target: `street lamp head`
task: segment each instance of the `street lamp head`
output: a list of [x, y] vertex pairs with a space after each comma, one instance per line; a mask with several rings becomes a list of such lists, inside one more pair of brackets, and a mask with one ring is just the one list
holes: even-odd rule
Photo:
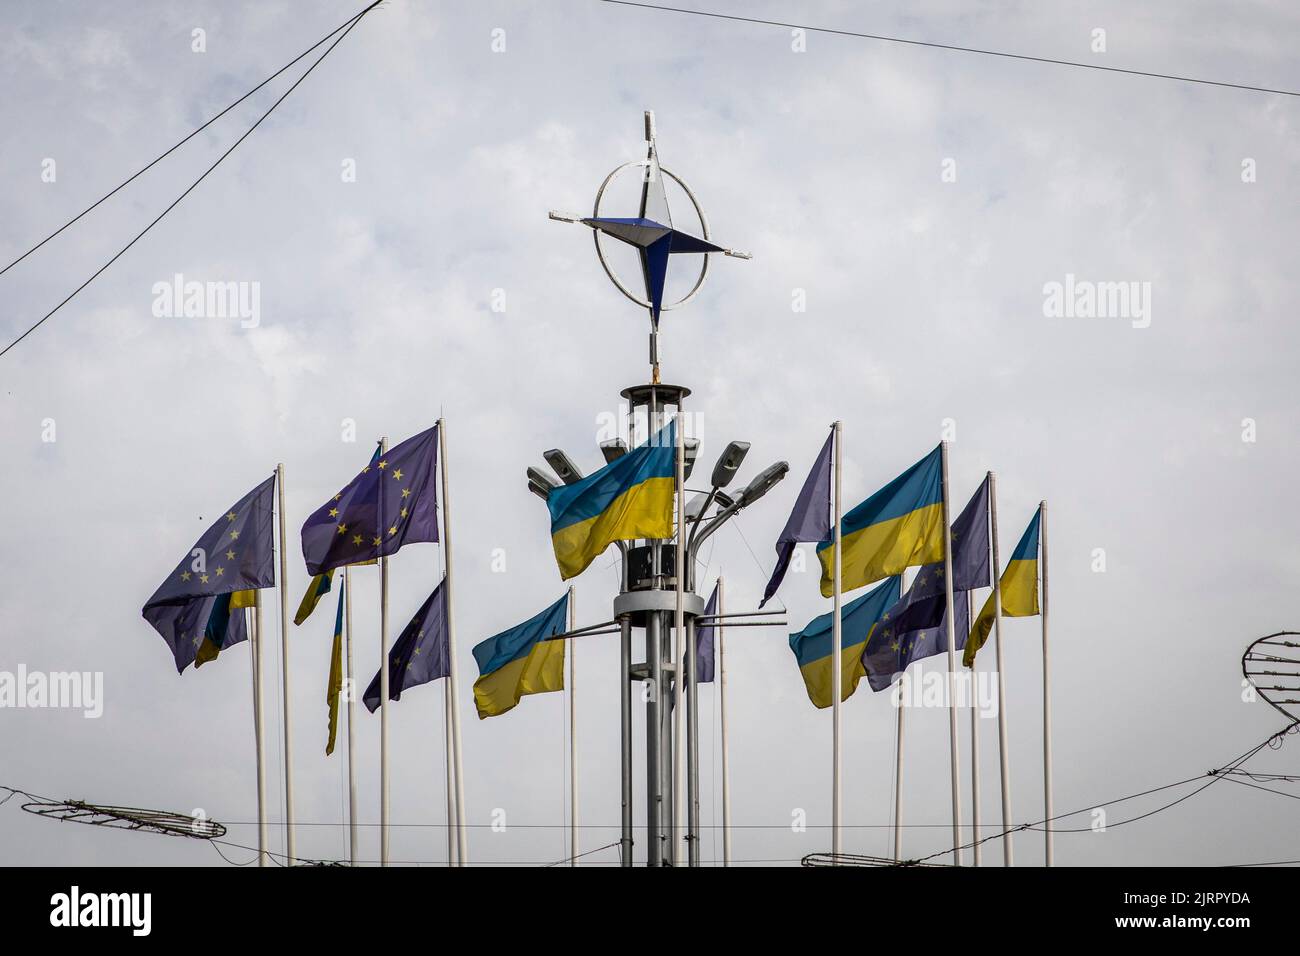
[[544, 501], [548, 501], [551, 488], [541, 484], [529, 477], [528, 484], [529, 491], [536, 495]]
[[781, 461], [769, 466], [758, 474], [743, 490], [738, 497], [738, 502], [744, 507], [752, 504], [764, 495], [783, 479], [789, 470], [789, 462]]
[[694, 465], [699, 452], [700, 442], [699, 438], [683, 438], [683, 456], [684, 478], [689, 479], [693, 470]]
[[563, 482], [567, 484], [574, 484], [583, 478], [582, 474], [566, 453], [559, 449], [552, 449], [544, 452], [544, 458]]
[[697, 493], [689, 500], [687, 504], [685, 517], [687, 522], [694, 522], [700, 520], [703, 516], [704, 509], [710, 496], [706, 493]]
[[726, 447], [715, 465], [712, 473], [711, 484], [714, 488], [725, 488], [730, 484], [743, 461], [750, 447], [750, 443], [741, 441], [732, 441]]
[[526, 470], [530, 488], [535, 485], [544, 491], [547, 496], [554, 488], [558, 487], [559, 483], [556, 479], [543, 469], [537, 467], [529, 466]]
[[626, 454], [629, 450], [626, 442], [620, 438], [616, 438], [611, 440], [600, 443], [600, 449], [607, 464], [611, 463]]

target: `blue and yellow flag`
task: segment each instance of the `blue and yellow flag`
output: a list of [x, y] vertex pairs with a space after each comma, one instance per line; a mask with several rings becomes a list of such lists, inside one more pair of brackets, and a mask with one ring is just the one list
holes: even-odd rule
[[[1000, 579], [1002, 603], [1002, 615], [1010, 617], [1023, 617], [1034, 616], [1040, 613], [1038, 590], [1038, 556], [1041, 510], [1040, 506], [1016, 547]], [[994, 596], [991, 592], [977, 617], [965, 646], [963, 666], [973, 667], [976, 654], [986, 641], [994, 622]]]
[[[864, 586], [913, 566], [943, 560], [942, 463], [941, 446], [842, 517], [842, 589], [846, 591]], [[830, 597], [833, 592], [833, 541], [825, 541], [816, 548], [823, 571], [821, 583], [822, 595]]]
[[472, 652], [481, 673], [473, 688], [476, 706], [480, 719], [505, 713], [517, 706], [522, 696], [564, 690], [565, 640], [552, 641], [547, 638], [566, 632], [568, 609], [568, 592], [564, 597], [534, 617], [475, 646]]
[[[389, 701], [399, 701], [403, 691], [450, 675], [450, 651], [445, 576], [400, 634], [389, 651]], [[371, 714], [381, 706], [381, 672], [378, 670], [361, 699]]]
[[141, 613], [169, 645], [179, 674], [192, 663], [196, 666], [215, 658], [220, 650], [247, 639], [243, 615], [230, 613], [255, 604], [255, 590], [274, 586], [272, 519], [275, 476], [271, 476], [233, 505], [209, 527], [147, 602]]
[[676, 436], [674, 420], [644, 444], [576, 483], [555, 488], [547, 499], [555, 555], [563, 580], [581, 574], [613, 541], [642, 538], [663, 540], [675, 534], [673, 515], [674, 511]]
[[304, 523], [301, 534], [303, 552], [309, 574], [318, 575], [338, 567], [362, 563], [395, 553], [407, 543], [438, 541], [436, 487], [439, 438], [437, 425], [372, 458], [356, 477], [317, 510]]
[[339, 702], [343, 681], [343, 623], [345, 590], [340, 589], [334, 634], [330, 669], [327, 689], [328, 723], [328, 737], [325, 755], [331, 755], [335, 746], [339, 707]]
[[333, 569], [318, 574], [313, 576], [296, 612], [294, 619], [294, 625], [301, 625], [315, 609], [321, 598], [331, 590], [332, 584]]
[[[893, 575], [872, 591], [841, 607], [841, 702], [851, 696], [866, 672], [862, 661], [863, 653], [873, 630], [891, 606], [899, 600], [902, 579]], [[789, 642], [803, 677], [811, 701], [818, 708], [830, 707], [833, 702], [833, 671], [832, 612], [817, 617], [800, 632], [790, 635]]]

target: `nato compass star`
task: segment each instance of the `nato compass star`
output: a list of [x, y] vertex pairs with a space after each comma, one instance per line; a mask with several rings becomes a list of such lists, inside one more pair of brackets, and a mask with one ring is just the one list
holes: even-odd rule
[[[748, 260], [751, 255], [714, 244], [709, 238], [707, 220], [693, 193], [680, 178], [660, 166], [657, 151], [653, 113], [648, 110], [645, 114], [645, 132], [648, 149], [646, 160], [627, 163], [614, 170], [606, 179], [598, 191], [592, 216], [588, 217], [551, 211], [549, 215], [552, 220], [584, 224], [596, 232], [596, 250], [601, 263], [612, 282], [631, 300], [649, 311], [651, 322], [651, 361], [658, 381], [657, 335], [661, 311], [681, 306], [698, 292], [707, 274], [708, 255], [715, 253]], [[637, 167], [644, 168], [639, 213], [632, 217], [607, 217], [600, 214], [601, 198], [609, 184], [620, 172]], [[636, 248], [639, 255], [645, 292], [644, 299], [628, 289], [606, 260], [599, 238], [601, 233]], [[677, 302], [665, 305], [664, 294], [669, 261], [672, 255], [688, 253], [706, 256], [693, 289]], [[664, 186], [664, 176], [676, 181], [693, 204], [704, 237], [697, 237], [674, 227]]]

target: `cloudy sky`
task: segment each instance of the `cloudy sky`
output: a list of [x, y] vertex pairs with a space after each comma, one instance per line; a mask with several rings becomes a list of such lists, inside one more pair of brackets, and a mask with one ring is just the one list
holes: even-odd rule
[[[307, 581], [295, 529], [357, 470], [380, 434], [397, 440], [448, 418], [470, 853], [475, 862], [546, 862], [567, 856], [564, 697], [554, 693], [484, 723], [471, 710], [472, 644], [552, 603], [562, 592], [542, 504], [525, 490], [523, 470], [557, 445], [591, 470], [601, 418], [617, 411], [619, 389], [646, 380], [645, 319], [601, 275], [584, 229], [547, 221], [547, 209], [585, 210], [605, 173], [642, 152], [642, 110], [656, 110], [662, 160], [702, 198], [715, 237], [755, 258], [716, 260], [702, 295], [663, 321], [664, 379], [692, 387], [708, 463], [732, 437], [754, 444], [742, 476], [784, 458], [793, 477], [716, 538], [701, 580], [725, 573], [731, 609], [753, 608], [771, 566], [773, 541], [831, 421], [845, 421], [845, 495], [854, 504], [934, 446], [949, 421], [955, 499], [995, 468], [1005, 554], [1042, 498], [1049, 501], [1057, 811], [1081, 809], [1221, 766], [1283, 725], [1267, 704], [1243, 702], [1239, 656], [1254, 637], [1297, 625], [1293, 474], [1300, 465], [1294, 392], [1298, 127], [1293, 98], [827, 35], [571, 0], [476, 4], [392, 0], [367, 18], [256, 132], [167, 218], [57, 315], [1, 360], [0, 670], [103, 672], [104, 711], [0, 710], [0, 783], [51, 796], [206, 814], [229, 824], [231, 842], [256, 843], [248, 645], [181, 677], [139, 608], [209, 523], [283, 461], [287, 470], [290, 595], [295, 604]], [[357, 2], [82, 2], [8, 4], [0, 37], [0, 258], [7, 262], [355, 12]], [[705, 9], [1274, 88], [1300, 89], [1294, 53], [1300, 14], [1290, 3], [875, 3], [714, 2]], [[786, 579], [789, 628], [734, 630], [728, 655], [736, 860], [790, 863], [829, 846], [830, 715], [809, 705], [785, 635], [827, 608], [811, 571]], [[1235, 864], [1295, 858], [1293, 807], [1283, 799], [1223, 782], [1158, 817], [1113, 827], [1186, 791], [1110, 808], [1106, 833], [1082, 813], [1055, 842], [1061, 864]], [[0, 279], [0, 332], [6, 343], [56, 304], [168, 205], [289, 85], [283, 77]], [[335, 859], [346, 855], [344, 752], [323, 756], [331, 606], [290, 635], [299, 855]], [[408, 693], [392, 713], [394, 861], [445, 860], [441, 684]], [[616, 840], [618, 789], [617, 645], [594, 637], [578, 648], [582, 848]], [[204, 844], [39, 821], [11, 802], [0, 810], [0, 853], [6, 863], [221, 863]], [[846, 849], [889, 852], [894, 711], [864, 686], [845, 706]], [[1006, 624], [1014, 821], [1042, 818], [1039, 620]], [[932, 708], [908, 714], [904, 852], [920, 855], [949, 847], [947, 714]], [[258, 284], [260, 321], [155, 316], [153, 285], [174, 278]], [[1046, 316], [1044, 286], [1067, 278], [1149, 288], [1142, 316]], [[417, 544], [392, 561], [393, 633], [420, 604], [441, 571], [436, 547]], [[704, 859], [720, 856], [716, 690], [703, 688]], [[269, 797], [275, 822], [282, 813], [279, 633], [268, 615]], [[379, 662], [377, 573], [356, 573], [356, 669], [367, 681]], [[378, 822], [378, 720], [362, 712], [357, 730], [362, 823]], [[617, 575], [609, 554], [576, 581], [579, 622], [607, 620]], [[983, 824], [999, 824], [995, 721], [981, 721]], [[1016, 837], [1020, 862], [1041, 863], [1041, 835]], [[1294, 770], [1294, 759], [1266, 751], [1251, 767]], [[377, 827], [367, 825], [361, 857], [377, 858]]]

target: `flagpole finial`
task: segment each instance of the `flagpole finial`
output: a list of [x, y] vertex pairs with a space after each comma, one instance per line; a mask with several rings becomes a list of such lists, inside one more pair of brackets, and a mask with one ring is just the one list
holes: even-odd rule
[[[717, 253], [736, 258], [749, 258], [748, 254], [716, 244], [711, 240], [707, 218], [699, 201], [683, 179], [659, 164], [655, 116], [653, 110], [645, 110], [643, 131], [647, 148], [645, 158], [624, 163], [610, 172], [598, 189], [591, 216], [550, 211], [551, 220], [582, 224], [593, 230], [598, 259], [608, 278], [626, 298], [649, 312], [651, 325], [651, 364], [653, 381], [658, 382], [658, 356], [657, 335], [661, 312], [681, 307], [698, 293], [707, 277], [710, 255]], [[641, 181], [639, 208], [634, 216], [612, 217], [602, 215], [601, 206], [605, 192], [616, 177], [632, 169], [639, 170]], [[640, 259], [644, 292], [633, 290], [609, 263], [602, 238], [613, 238], [636, 249]], [[680, 254], [701, 255], [699, 272], [691, 288], [677, 301], [665, 301], [666, 278], [671, 257]], [[692, 234], [674, 226], [666, 192], [666, 180], [672, 180], [688, 200], [698, 221], [698, 229]]]

